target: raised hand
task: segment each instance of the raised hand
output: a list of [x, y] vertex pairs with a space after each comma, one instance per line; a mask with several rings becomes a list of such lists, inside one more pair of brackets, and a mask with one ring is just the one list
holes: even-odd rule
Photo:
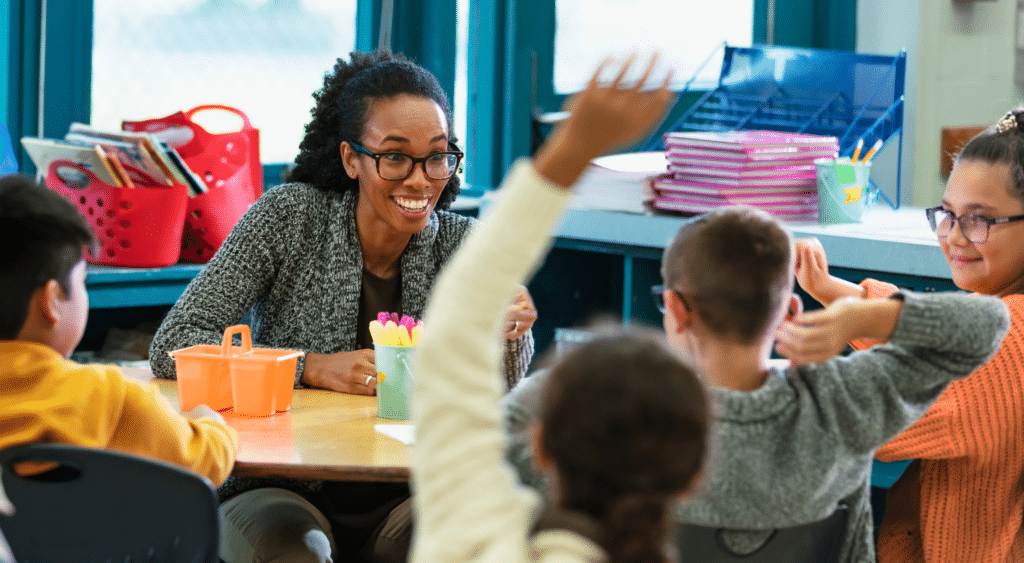
[[826, 306], [843, 297], [864, 297], [864, 291], [862, 287], [829, 274], [829, 269], [825, 251], [818, 239], [813, 238], [795, 240], [795, 274], [797, 282], [804, 291], [813, 298]]
[[564, 109], [570, 112], [570, 116], [556, 127], [539, 150], [534, 160], [538, 172], [556, 184], [567, 187], [574, 183], [591, 159], [605, 154], [611, 149], [635, 142], [645, 137], [661, 122], [677, 96], [668, 89], [673, 73], [668, 73], [656, 88], [646, 89], [658, 59], [656, 54], [650, 60], [641, 77], [633, 84], [627, 84], [625, 79], [635, 60], [635, 55], [619, 65], [614, 78], [609, 84], [601, 80], [606, 68], [616, 69], [611, 59], [605, 60], [594, 73], [586, 88], [566, 102]]

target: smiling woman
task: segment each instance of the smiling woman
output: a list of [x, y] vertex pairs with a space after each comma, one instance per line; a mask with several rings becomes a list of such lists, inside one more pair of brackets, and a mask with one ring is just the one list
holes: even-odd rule
[[[167, 315], [152, 344], [150, 356], [155, 376], [175, 378], [175, 365], [166, 352], [194, 345], [219, 343], [225, 328], [249, 318], [254, 346], [306, 351], [296, 371], [296, 384], [370, 396], [376, 392], [377, 372], [369, 324], [382, 310], [421, 318], [435, 278], [476, 220], [446, 211], [461, 189], [456, 170], [462, 157], [452, 133], [449, 100], [432, 74], [402, 56], [388, 52], [352, 53], [348, 60], [339, 59], [313, 96], [316, 102], [288, 182], [266, 192], [241, 219], [223, 245]], [[404, 546], [381, 546], [378, 525], [409, 491], [361, 486], [355, 491], [333, 483], [230, 481], [220, 494], [230, 498], [222, 507], [223, 561], [290, 559], [295, 550], [313, 554], [313, 560], [350, 560], [358, 552], [378, 560], [404, 560]], [[524, 375], [533, 354], [532, 324], [537, 314], [527, 293], [522, 289], [508, 306], [504, 371], [509, 388]], [[314, 539], [298, 537], [288, 543], [282, 529], [307, 528]], [[364, 507], [349, 498], [354, 495], [364, 501]], [[379, 552], [391, 548], [391, 556]]]

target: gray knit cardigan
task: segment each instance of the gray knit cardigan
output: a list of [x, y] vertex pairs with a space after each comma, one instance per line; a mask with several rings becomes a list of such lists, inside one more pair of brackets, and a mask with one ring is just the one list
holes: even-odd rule
[[[199, 344], [220, 344], [226, 327], [248, 320], [254, 346], [319, 353], [331, 353], [355, 350], [357, 314], [360, 300], [363, 260], [355, 222], [356, 192], [330, 193], [305, 184], [284, 184], [266, 192], [240, 220], [210, 262], [191, 283], [167, 315], [150, 346], [151, 369], [158, 378], [176, 378], [174, 361], [167, 352]], [[403, 313], [420, 318], [437, 274], [476, 220], [453, 213], [438, 211], [432, 214], [426, 228], [412, 237], [400, 260]], [[506, 346], [505, 373], [510, 388], [525, 374], [534, 351], [532, 334], [528, 331]], [[296, 387], [303, 368], [301, 359], [296, 374]]]

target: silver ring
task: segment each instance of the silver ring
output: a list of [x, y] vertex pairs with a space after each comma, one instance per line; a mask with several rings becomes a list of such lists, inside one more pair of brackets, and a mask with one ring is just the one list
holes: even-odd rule
[[366, 380], [364, 384], [365, 386], [369, 386], [370, 381], [373, 379], [373, 376], [367, 376]]
[[518, 321], [513, 321], [513, 326], [511, 331], [515, 333], [518, 329]]

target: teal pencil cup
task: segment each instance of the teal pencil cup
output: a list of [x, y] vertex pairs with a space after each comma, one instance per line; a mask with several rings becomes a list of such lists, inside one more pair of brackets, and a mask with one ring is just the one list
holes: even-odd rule
[[374, 344], [375, 360], [378, 381], [376, 389], [378, 402], [378, 417], [395, 420], [409, 420], [413, 388], [413, 376], [410, 368], [414, 347], [391, 346]]
[[870, 163], [850, 164], [848, 159], [826, 159], [815, 159], [817, 182], [817, 187], [819, 210], [819, 222], [823, 224], [855, 223], [861, 222], [864, 211], [873, 201], [874, 193], [870, 186]]

